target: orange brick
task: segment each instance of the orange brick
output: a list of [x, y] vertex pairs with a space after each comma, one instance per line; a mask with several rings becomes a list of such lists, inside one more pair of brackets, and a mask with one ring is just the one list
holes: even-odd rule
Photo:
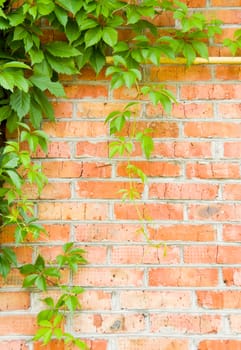
[[141, 350], [145, 349], [158, 350], [166, 350], [164, 349], [173, 350], [189, 350], [188, 340], [181, 340], [166, 338], [146, 338], [140, 337], [137, 339], [123, 338], [119, 338], [118, 341], [118, 350]]
[[194, 7], [192, 8], [201, 7], [205, 7], [206, 5], [206, 1], [204, 0], [183, 0], [181, 1], [187, 5], [187, 6], [191, 8]]
[[230, 315], [229, 318], [229, 322], [232, 333], [240, 333], [241, 331], [241, 315]]
[[114, 242], [142, 241], [144, 240], [144, 236], [137, 231], [141, 228], [139, 224], [116, 224], [118, 223], [112, 224], [99, 224], [83, 224], [75, 226], [75, 237], [76, 241], [87, 242], [105, 241]]
[[212, 99], [215, 100], [219, 100], [240, 99], [241, 97], [241, 90], [239, 85], [225, 84], [220, 85], [218, 84], [204, 85], [201, 84], [197, 85], [186, 85], [181, 87], [181, 99], [186, 100], [184, 99], [190, 100], [201, 99], [208, 100]]
[[[241, 76], [240, 67], [235, 65], [228, 65], [226, 66], [216, 66], [216, 78], [220, 80], [240, 80], [241, 78]], [[236, 10], [230, 12], [236, 14], [240, 21], [241, 16], [241, 12], [240, 12]], [[224, 11], [224, 17], [228, 16], [227, 15], [227, 11]]]
[[70, 184], [61, 182], [61, 183], [55, 182], [57, 183], [52, 183], [48, 182], [44, 187], [40, 194], [39, 195], [37, 187], [33, 184], [26, 183], [24, 186], [24, 192], [28, 199], [39, 199], [37, 198], [46, 199], [67, 199], [71, 197], [70, 186]]
[[196, 292], [199, 306], [205, 309], [239, 309], [241, 306], [241, 292], [239, 291], [233, 291], [228, 290], [224, 291], [198, 291]]
[[181, 290], [177, 291], [155, 291], [145, 290], [143, 291], [138, 290], [134, 291], [120, 291], [120, 304], [122, 309], [142, 309], [140, 310], [147, 309], [165, 309], [174, 308], [189, 309], [192, 303], [191, 298], [191, 292], [186, 290], [185, 291]]
[[44, 225], [44, 227], [46, 231], [47, 234], [41, 234], [40, 239], [39, 237], [38, 241], [47, 241], [49, 242], [54, 241], [55, 243], [62, 242], [66, 242], [70, 240], [70, 226], [66, 224], [61, 225], [61, 224], [53, 224], [49, 225]]
[[184, 184], [164, 183], [155, 183], [150, 185], [149, 190], [149, 197], [157, 199], [186, 199], [184, 200], [197, 199], [210, 200], [216, 198], [218, 194], [218, 185], [199, 184], [183, 183]]
[[66, 347], [63, 341], [61, 340], [51, 340], [48, 344], [43, 346], [43, 343], [39, 342], [35, 342], [34, 345], [34, 350], [65, 350], [65, 346]]
[[218, 270], [216, 269], [188, 268], [181, 267], [177, 268], [156, 268], [150, 269], [149, 274], [149, 286], [166, 286], [185, 287], [189, 286], [190, 287], [198, 287], [217, 286], [218, 282]]
[[[241, 269], [239, 268], [223, 268], [223, 279], [224, 283], [228, 286], [236, 286], [240, 287], [241, 285]], [[237, 248], [239, 248], [238, 246]]]
[[81, 305], [81, 310], [111, 310], [111, 304], [112, 294], [113, 293], [100, 290], [85, 290], [80, 296], [79, 294], [79, 298]]
[[241, 219], [241, 205], [239, 204], [235, 204], [235, 211], [234, 209], [234, 205], [232, 204], [212, 204], [208, 205], [202, 204], [204, 205], [190, 205], [189, 208], [189, 219], [194, 220], [208, 220], [221, 221], [232, 220], [236, 221]]
[[[213, 117], [213, 107], [212, 103], [206, 102], [196, 102], [198, 103], [186, 101], [184, 102], [180, 101], [172, 106], [171, 116], [175, 118], [186, 119], [193, 118], [198, 119], [205, 118], [209, 118]], [[161, 105], [156, 106], [147, 103], [146, 109], [146, 113], [147, 117], [152, 118], [163, 116], [166, 114]]]
[[241, 200], [241, 184], [227, 184], [223, 186], [223, 199], [230, 200]]
[[216, 246], [185, 246], [184, 249], [184, 261], [185, 263], [198, 264], [214, 264], [218, 262], [218, 247]]
[[[106, 118], [109, 114], [110, 113], [114, 111], [123, 111], [126, 106], [126, 103], [116, 102], [115, 103], [111, 102], [91, 102], [93, 103], [86, 102], [82, 102], [77, 104], [77, 117], [84, 118], [88, 118], [92, 119], [99, 118]], [[135, 115], [136, 116], [140, 115], [141, 111], [141, 105], [137, 105], [131, 106], [129, 110], [133, 111], [133, 116]]]
[[241, 133], [241, 125], [240, 123], [236, 123], [214, 122], [190, 122], [185, 124], [184, 128], [184, 132], [186, 136], [191, 137], [199, 137], [208, 138], [212, 137], [212, 138], [216, 137], [229, 138], [239, 138]]
[[43, 162], [42, 165], [43, 172], [50, 178], [81, 178], [79, 177], [87, 178], [94, 177], [105, 178], [111, 176], [111, 168], [110, 164], [102, 163], [91, 163], [79, 161], [51, 161], [47, 162]]
[[72, 116], [73, 106], [72, 102], [60, 102], [56, 101], [58, 102], [52, 102], [52, 105], [54, 110], [54, 114], [56, 118], [71, 118]]
[[90, 85], [84, 84], [79, 84], [77, 85], [71, 85], [65, 86], [65, 93], [67, 98], [70, 99], [74, 99], [95, 98], [106, 98], [108, 95], [108, 90], [107, 86], [102, 85], [98, 85], [88, 84]]
[[116, 219], [127, 220], [136, 220], [140, 219], [139, 217], [139, 213], [142, 215], [143, 219], [150, 220], [150, 219], [157, 220], [183, 220], [183, 207], [178, 204], [148, 204], [144, 205], [140, 204], [135, 205], [127, 203], [125, 204], [114, 204], [114, 212]]
[[34, 158], [70, 158], [71, 154], [70, 145], [68, 142], [59, 142], [55, 141], [57, 142], [49, 142], [48, 147], [48, 151], [46, 155], [45, 154], [39, 147], [34, 155]]
[[92, 122], [86, 121], [77, 121], [67, 122], [62, 121], [54, 123], [48, 122], [43, 123], [43, 129], [49, 136], [54, 137], [78, 138], [85, 137], [94, 137], [92, 138], [107, 136], [107, 126], [102, 122], [90, 121]]
[[219, 103], [218, 106], [218, 114], [223, 118], [230, 118], [239, 119], [240, 117], [241, 107], [241, 103], [231, 102], [233, 103]]
[[199, 343], [199, 345], [198, 350], [237, 350], [241, 350], [241, 341], [237, 340], [204, 340]]
[[223, 240], [227, 241], [236, 242], [241, 242], [241, 225], [235, 224], [230, 224], [226, 225], [223, 225]]
[[29, 309], [30, 305], [30, 294], [27, 292], [1, 292], [0, 295], [0, 310], [2, 311], [25, 310]]
[[131, 245], [133, 246], [123, 246], [113, 247], [111, 253], [112, 258], [111, 260], [113, 264], [158, 264], [162, 263], [167, 264], [174, 264], [180, 262], [180, 250], [176, 247], [168, 247], [166, 256], [163, 248], [157, 248], [150, 246], [137, 246]]
[[128, 287], [134, 286], [139, 287], [143, 286], [144, 271], [142, 269], [120, 268], [82, 268], [74, 275], [74, 284], [85, 286], [108, 287], [119, 287], [123, 286]]
[[169, 143], [171, 142], [163, 143], [155, 142], [154, 146], [154, 150], [152, 154], [153, 157], [157, 157], [180, 158], [199, 158], [203, 159], [207, 158], [211, 158], [212, 151], [211, 148], [211, 142], [177, 142]]
[[228, 142], [224, 143], [224, 157], [230, 158], [234, 158], [238, 159], [240, 158], [241, 150], [241, 143], [239, 142]]
[[149, 80], [153, 82], [172, 81], [196, 81], [207, 80], [211, 79], [211, 74], [210, 67], [206, 66], [193, 66], [188, 68], [185, 66], [161, 65], [163, 66], [157, 67], [152, 67], [150, 70], [149, 76]]
[[[179, 131], [178, 124], [173, 122], [158, 122], [160, 121], [145, 122], [139, 121], [137, 125], [138, 125], [138, 132], [143, 131], [147, 128], [152, 129], [153, 131], [151, 135], [154, 138], [174, 138], [178, 137], [179, 133]], [[132, 132], [129, 131], [134, 127], [137, 131], [136, 126], [136, 124], [132, 123], [126, 123], [126, 125], [121, 132], [120, 135], [128, 135]]]
[[235, 6], [239, 7], [241, 4], [240, 0], [212, 0], [211, 3], [212, 6], [229, 7], [237, 7]]
[[205, 162], [207, 163], [191, 163], [187, 164], [186, 169], [187, 178], [213, 179], [239, 179], [240, 177], [240, 167], [238, 163], [226, 163], [222, 162], [218, 163], [209, 162], [209, 163]]
[[14, 340], [10, 341], [0, 341], [0, 350], [29, 350], [28, 344], [23, 340]]
[[19, 287], [17, 288], [22, 287], [23, 279], [24, 279], [23, 275], [21, 275], [18, 269], [12, 268], [6, 279], [2, 279], [4, 278], [0, 277], [0, 287]]
[[36, 317], [31, 315], [19, 315], [13, 314], [15, 315], [4, 315], [0, 316], [0, 335], [8, 336], [21, 335], [34, 335], [37, 329], [36, 321]]
[[[131, 187], [130, 183], [126, 182], [108, 182], [94, 181], [96, 182], [90, 181], [83, 181], [81, 182], [77, 182], [76, 184], [76, 188], [75, 192], [78, 197], [83, 198], [92, 198], [109, 199], [113, 199], [122, 198], [123, 194], [122, 192], [119, 192], [124, 189], [129, 190]], [[140, 194], [140, 197], [143, 190], [143, 185], [141, 184], [132, 184], [137, 190]]]
[[[240, 24], [241, 15], [241, 11], [238, 9], [213, 9], [211, 7], [209, 11], [204, 11], [204, 15], [208, 18], [213, 19], [217, 18], [223, 22], [225, 24]], [[225, 65], [224, 68], [226, 68]]]
[[[180, 175], [181, 173], [181, 165], [177, 163], [171, 162], [164, 162], [138, 161], [140, 162], [133, 161], [135, 162], [131, 162], [131, 164], [141, 169], [147, 176], [152, 177], [158, 177], [162, 176], [169, 177], [176, 177]], [[117, 166], [117, 175], [120, 176], [124, 177], [128, 177], [127, 167], [128, 163], [124, 162], [125, 163], [119, 163]], [[134, 173], [133, 178], [137, 177]]]
[[216, 231], [214, 227], [210, 225], [187, 225], [183, 224], [183, 225], [177, 224], [179, 225], [159, 226], [157, 228], [149, 227], [150, 237], [151, 240], [164, 241], [202, 241], [206, 242], [209, 241], [214, 241], [216, 237]]
[[94, 157], [94, 158], [99, 157], [107, 158], [109, 153], [109, 150], [107, 142], [93, 142], [81, 141], [76, 144], [76, 157], [85, 157], [89, 158]]
[[108, 204], [87, 203], [73, 202], [68, 202], [64, 203], [60, 202], [48, 203], [43, 202], [38, 204], [38, 216], [40, 220], [105, 220], [108, 216]]
[[161, 333], [167, 334], [172, 328], [172, 331], [178, 334], [203, 334], [209, 333], [217, 334], [221, 329], [221, 317], [214, 315], [201, 315], [179, 314], [164, 314], [158, 315], [160, 314], [155, 314], [150, 316], [151, 326], [151, 331], [155, 333]]
[[125, 333], [140, 332], [144, 331], [145, 327], [144, 314], [130, 314], [126, 315], [122, 314], [86, 314], [82, 313], [74, 317], [73, 324], [73, 328], [75, 332], [86, 333], [102, 334]]

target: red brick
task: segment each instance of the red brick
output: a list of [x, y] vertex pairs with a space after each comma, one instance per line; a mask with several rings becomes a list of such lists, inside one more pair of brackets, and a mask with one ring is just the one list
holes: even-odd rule
[[114, 204], [114, 212], [116, 219], [127, 220], [136, 220], [140, 219], [139, 214], [141, 215], [143, 219], [148, 220], [152, 219], [155, 220], [183, 220], [183, 209], [182, 205], [176, 204], [162, 204], [164, 203], [158, 204], [139, 204], [133, 205], [135, 204], [124, 203], [126, 204]]
[[214, 241], [216, 237], [216, 231], [214, 227], [210, 225], [186, 225], [176, 224], [178, 225], [162, 226], [158, 226], [157, 228], [149, 227], [150, 237], [151, 240], [164, 241], [202, 241], [206, 242], [209, 241]]
[[108, 204], [89, 203], [73, 202], [60, 202], [48, 203], [43, 202], [38, 204], [38, 216], [40, 220], [105, 220], [108, 216]]
[[28, 350], [29, 348], [27, 343], [23, 340], [13, 340], [11, 341], [0, 341], [0, 350]]
[[218, 282], [218, 270], [216, 269], [188, 268], [181, 267], [177, 268], [156, 268], [150, 269], [149, 274], [149, 286], [165, 286], [186, 287], [198, 287], [217, 286]]
[[183, 0], [181, 1], [187, 5], [187, 6], [191, 8], [194, 7], [192, 8], [201, 7], [205, 7], [206, 5], [206, 1], [204, 0]]
[[18, 315], [15, 314], [11, 315], [1, 315], [0, 318], [0, 335], [8, 336], [21, 335], [34, 335], [37, 329], [36, 322], [36, 316], [28, 315]]
[[191, 298], [191, 291], [181, 291], [183, 290], [175, 291], [155, 291], [145, 290], [143, 291], [138, 290], [134, 291], [120, 291], [120, 304], [122, 309], [141, 309], [139, 310], [148, 309], [171, 309], [175, 308], [182, 309], [189, 309], [192, 303]]
[[100, 290], [85, 290], [79, 297], [79, 298], [81, 305], [81, 310], [111, 310], [111, 306], [112, 294], [113, 293]]
[[225, 221], [230, 220], [239, 221], [241, 218], [241, 205], [239, 204], [212, 204], [208, 205], [202, 204], [204, 205], [190, 205], [189, 208], [189, 219], [194, 220], [204, 220]]
[[[213, 110], [213, 106], [211, 103], [207, 102], [191, 102], [187, 101], [183, 102], [181, 101], [172, 106], [171, 116], [175, 118], [185, 119], [194, 118], [196, 119], [209, 118], [213, 117], [214, 112]], [[153, 118], [162, 116], [166, 115], [166, 114], [161, 105], [155, 106], [151, 104], [147, 104], [146, 109], [146, 113], [147, 117], [149, 117]]]
[[184, 128], [184, 132], [186, 136], [191, 137], [196, 137], [201, 138], [199, 137], [208, 138], [220, 137], [225, 138], [239, 138], [241, 133], [241, 125], [240, 123], [236, 123], [214, 122], [190, 122], [185, 124]]
[[[212, 19], [217, 18], [223, 22], [225, 24], [240, 24], [241, 16], [241, 11], [238, 9], [214, 9], [210, 8], [210, 10], [206, 11], [204, 11], [204, 14], [207, 18]], [[222, 66], [225, 68], [226, 68], [226, 66]], [[232, 76], [229, 78], [232, 79]]]
[[198, 350], [237, 350], [241, 350], [241, 341], [237, 340], [204, 340], [199, 343], [199, 345]]
[[23, 275], [21, 275], [18, 269], [12, 268], [10, 272], [6, 278], [7, 279], [2, 279], [4, 278], [0, 277], [0, 287], [18, 287], [18, 288], [22, 287], [23, 279], [24, 279]]
[[176, 183], [156, 183], [150, 184], [149, 191], [149, 197], [153, 199], [153, 198], [158, 199], [184, 199], [188, 200], [195, 199], [211, 200], [216, 198], [218, 194], [218, 185], [201, 184], [183, 183], [180, 184]]
[[73, 138], [94, 137], [92, 138], [107, 136], [107, 126], [102, 122], [90, 121], [92, 122], [86, 121], [78, 121], [66, 122], [63, 121], [54, 123], [48, 122], [43, 123], [43, 129], [48, 135], [52, 137], [69, 138]]
[[76, 315], [73, 320], [73, 328], [75, 332], [86, 333], [102, 334], [125, 333], [140, 332], [144, 331], [145, 327], [144, 314], [130, 314], [126, 315], [122, 314], [87, 314], [81, 313], [83, 314]]
[[218, 163], [208, 162], [210, 163], [205, 162], [207, 163], [191, 163], [187, 164], [186, 169], [186, 174], [188, 178], [212, 179], [239, 179], [240, 177], [240, 167], [238, 163], [228, 163], [222, 162]]
[[184, 249], [184, 261], [185, 263], [198, 264], [214, 264], [218, 262], [218, 255], [217, 257], [218, 251], [218, 247], [216, 246], [185, 246]]
[[223, 225], [223, 240], [227, 241], [236, 242], [241, 242], [241, 225], [235, 224], [226, 224], [228, 225]]
[[[158, 122], [160, 121], [145, 122], [139, 121], [138, 124], [138, 132], [143, 131], [148, 128], [153, 130], [152, 134], [150, 135], [154, 138], [177, 138], [179, 134], [178, 124], [174, 122]], [[130, 129], [135, 128], [136, 130], [137, 125], [133, 123], [126, 123], [126, 125], [123, 129], [120, 135], [130, 135], [131, 133]]]
[[137, 246], [131, 245], [133, 246], [123, 246], [113, 247], [111, 253], [112, 258], [111, 260], [113, 264], [158, 264], [162, 263], [167, 264], [174, 264], [180, 262], [180, 250], [176, 247], [168, 247], [166, 256], [163, 247], [158, 248], [150, 246]]
[[155, 314], [150, 316], [151, 326], [151, 332], [166, 334], [170, 332], [170, 328], [174, 332], [180, 334], [201, 334], [212, 333], [217, 334], [221, 329], [221, 317], [214, 315], [201, 315], [179, 314]]
[[48, 344], [43, 346], [43, 343], [39, 342], [36, 342], [35, 341], [33, 350], [65, 350], [66, 347], [63, 341], [61, 340], [51, 340]]
[[[130, 163], [138, 168], [139, 168], [149, 177], [175, 177], [180, 176], [181, 172], [181, 165], [177, 163], [171, 162], [160, 162], [154, 161], [156, 162], [146, 161], [137, 161], [139, 162], [134, 161]], [[120, 176], [124, 177], [128, 177], [128, 173], [127, 169], [128, 163], [124, 162], [123, 163], [119, 163], [117, 166], [117, 175]], [[137, 177], [134, 172], [133, 177], [133, 178]]]
[[219, 100], [240, 99], [241, 97], [241, 90], [239, 85], [225, 84], [220, 85], [218, 84], [204, 85], [201, 84], [197, 85], [186, 85], [181, 87], [181, 99], [186, 100], [184, 99], [191, 100], [199, 99], [208, 100], [212, 99], [215, 100]]
[[92, 198], [109, 199], [113, 199], [122, 198], [123, 194], [123, 193], [119, 191], [124, 190], [122, 189], [130, 190], [131, 186], [135, 187], [137, 191], [141, 194], [143, 190], [143, 185], [141, 184], [132, 183], [132, 185], [128, 182], [108, 182], [94, 181], [96, 182], [90, 181], [82, 181], [76, 183], [76, 188], [75, 192], [78, 197], [83, 198]]
[[48, 162], [43, 162], [42, 167], [43, 171], [47, 177], [52, 178], [88, 178], [93, 177], [106, 178], [111, 176], [111, 168], [110, 164], [102, 163], [91, 163], [80, 161], [50, 161]]
[[107, 142], [95, 142], [81, 141], [76, 144], [76, 157], [90, 157], [88, 158], [94, 157], [94, 158], [98, 157], [107, 158], [109, 153], [109, 150]]
[[118, 350], [141, 350], [145, 349], [158, 350], [189, 350], [188, 340], [181, 340], [166, 338], [140, 338], [140, 337], [137, 339], [123, 338], [119, 338], [118, 341]]
[[144, 273], [142, 269], [130, 268], [97, 268], [99, 269], [93, 268], [82, 268], [74, 275], [74, 284], [85, 286], [108, 287], [119, 287], [123, 286], [128, 287], [134, 286], [139, 287], [143, 286]]
[[159, 67], [152, 67], [150, 70], [149, 77], [150, 81], [154, 82], [177, 81], [195, 81], [210, 80], [211, 78], [211, 74], [210, 67], [206, 66], [193, 66], [188, 68], [185, 66], [163, 65]]
[[233, 291], [227, 290], [225, 291], [198, 291], [196, 292], [199, 306], [205, 309], [239, 309], [241, 306], [241, 291]]
[[241, 150], [241, 143], [239, 142], [225, 142], [223, 148], [224, 146], [224, 157], [230, 158], [234, 158], [238, 159], [240, 158]]
[[65, 90], [66, 96], [69, 99], [77, 99], [92, 98], [96, 99], [97, 98], [106, 98], [108, 95], [108, 87], [103, 85], [98, 85], [88, 84], [90, 85], [84, 84], [80, 84], [76, 85], [71, 85], [65, 86]]
[[[240, 287], [241, 285], [241, 269], [239, 268], [223, 268], [223, 279], [224, 283], [228, 286], [236, 286]], [[240, 262], [239, 260], [238, 264]], [[238, 246], [237, 248], [239, 248]]]
[[18, 292], [14, 291], [16, 292], [1, 292], [0, 295], [0, 311], [26, 310], [29, 309], [30, 305], [30, 294], [27, 292]]
[[83, 242], [94, 242], [105, 241], [114, 242], [143, 241], [144, 239], [143, 235], [138, 232], [140, 228], [139, 224], [127, 224], [129, 225], [123, 224], [114, 223], [108, 224], [101, 224], [83, 224], [75, 226], [75, 240]]
[[241, 103], [231, 102], [233, 103], [219, 103], [218, 106], [218, 115], [222, 117], [223, 118], [231, 118], [238, 119], [240, 118], [241, 108]]
[[13, 249], [16, 254], [17, 258], [19, 264], [31, 263], [32, 261], [33, 251], [33, 247], [27, 246], [22, 245], [24, 246], [18, 245], [20, 246], [18, 246], [14, 248]]
[[211, 158], [212, 153], [211, 146], [211, 142], [177, 142], [169, 143], [171, 142], [163, 143], [155, 142], [154, 146], [153, 157], [157, 157], [180, 158], [199, 158], [203, 159], [207, 158]]

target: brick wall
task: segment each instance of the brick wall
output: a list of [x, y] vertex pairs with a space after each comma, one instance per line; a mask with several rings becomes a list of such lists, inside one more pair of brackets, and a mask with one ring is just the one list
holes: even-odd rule
[[[167, 83], [168, 87], [176, 94], [179, 104], [174, 107], [171, 115], [165, 115], [160, 107], [155, 107], [144, 101], [138, 111], [142, 124], [155, 128], [155, 149], [152, 159], [148, 162], [143, 158], [140, 149], [136, 148], [134, 160], [149, 175], [149, 182], [138, 205], [152, 216], [152, 222], [147, 223], [151, 239], [155, 242], [166, 242], [167, 252], [165, 257], [163, 247], [158, 249], [147, 244], [143, 236], [137, 232], [139, 225], [133, 205], [122, 203], [118, 190], [124, 187], [128, 180], [123, 169], [125, 159], [117, 159], [112, 162], [108, 159], [108, 129], [104, 122], [106, 115], [111, 111], [122, 108], [126, 102], [135, 100], [136, 90], [121, 89], [111, 92], [103, 72], [98, 78], [87, 68], [80, 77], [65, 80], [67, 99], [54, 101], [57, 123], [44, 122], [43, 129], [49, 134], [51, 141], [47, 158], [39, 152], [36, 158], [41, 164], [49, 182], [37, 203], [36, 212], [49, 233], [49, 237], [43, 237], [37, 242], [18, 249], [18, 254], [21, 262], [30, 262], [39, 252], [52, 262], [63, 244], [71, 239], [86, 250], [89, 265], [80, 269], [75, 276], [64, 275], [65, 282], [71, 281], [86, 288], [86, 292], [81, 296], [82, 312], [76, 314], [68, 324], [68, 329], [78, 337], [86, 338], [92, 350], [241, 350], [241, 167], [240, 163], [241, 145], [241, 99], [240, 66], [208, 65], [190, 67], [164, 65], [158, 68], [146, 67], [145, 78], [158, 84]], [[41, 350], [40, 346], [28, 342], [36, 328], [35, 315], [40, 310], [42, 294], [20, 290], [22, 278], [15, 270], [2, 285], [0, 296], [0, 350]], [[187, 2], [189, 6], [200, 7], [209, 15], [214, 14], [224, 20], [226, 33], [232, 32], [241, 20], [241, 0], [194, 0]], [[215, 45], [210, 51], [212, 55], [227, 55], [227, 51]], [[64, 350], [63, 345], [53, 342], [47, 349]], [[38, 198], [33, 188], [27, 188], [31, 198]], [[4, 236], [5, 243], [12, 243], [12, 233]], [[52, 290], [50, 295], [55, 295], [59, 292]]]

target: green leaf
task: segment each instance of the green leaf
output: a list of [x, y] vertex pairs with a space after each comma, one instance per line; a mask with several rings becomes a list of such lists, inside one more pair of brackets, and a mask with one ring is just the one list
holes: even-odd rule
[[76, 307], [80, 307], [80, 304], [78, 298], [75, 296], [70, 296], [66, 299], [65, 303], [69, 310], [69, 311], [73, 312], [78, 308]]
[[20, 189], [22, 185], [22, 180], [21, 178], [16, 171], [12, 170], [5, 170], [5, 172], [9, 177], [10, 178], [13, 185], [18, 189]]
[[46, 49], [52, 56], [57, 57], [61, 57], [65, 58], [78, 56], [81, 54], [80, 51], [75, 48], [71, 46], [67, 43], [63, 41], [56, 41], [46, 44]]
[[34, 286], [35, 282], [36, 278], [37, 280], [38, 275], [37, 274], [33, 274], [28, 276], [24, 279], [23, 283], [23, 287], [26, 288], [33, 286]]
[[38, 0], [37, 3], [37, 9], [40, 15], [45, 16], [49, 14], [54, 10], [55, 6], [53, 2], [54, 1], [48, 0]]
[[91, 66], [95, 70], [96, 74], [99, 74], [101, 70], [105, 65], [106, 61], [105, 62], [105, 57], [101, 52], [97, 51], [94, 51], [96, 52], [92, 55], [91, 56], [89, 61]]
[[22, 62], [18, 61], [10, 61], [12, 62], [8, 62], [2, 65], [3, 70], [4, 69], [9, 68], [16, 68], [31, 69], [31, 67]]
[[36, 128], [40, 128], [41, 122], [43, 118], [41, 107], [38, 104], [31, 96], [31, 100], [29, 113], [30, 119], [31, 122], [35, 129]]
[[69, 11], [75, 15], [81, 9], [83, 5], [83, 1], [81, 0], [67, 0], [69, 1], [63, 0], [57, 0], [56, 3], [65, 9]]
[[71, 43], [77, 39], [79, 38], [80, 34], [79, 28], [77, 24], [74, 20], [69, 20], [66, 26], [65, 32], [68, 39], [70, 43]]
[[111, 47], [114, 47], [116, 44], [118, 39], [118, 35], [117, 31], [113, 28], [109, 27], [104, 27], [103, 30], [102, 37], [104, 42]]
[[43, 76], [35, 74], [36, 75], [31, 76], [30, 81], [37, 87], [41, 90], [43, 91], [48, 90], [54, 95], [58, 97], [63, 97], [65, 94], [63, 87], [61, 83], [57, 81], [58, 82], [52, 82], [47, 76]]
[[30, 95], [27, 93], [23, 91], [17, 89], [11, 94], [10, 99], [10, 104], [13, 110], [16, 112], [20, 119], [24, 117], [29, 111], [30, 107]]
[[0, 122], [9, 118], [12, 112], [12, 111], [9, 105], [5, 105], [7, 106], [0, 107]]
[[37, 277], [35, 281], [35, 284], [37, 288], [43, 291], [46, 291], [47, 287], [46, 278], [45, 280], [44, 276], [41, 276], [41, 275]]
[[58, 73], [65, 74], [70, 74], [68, 75], [77, 74], [78, 72], [78, 70], [76, 69], [74, 60], [71, 58], [58, 58], [51, 55], [47, 53], [46, 56], [46, 58], [48, 62], [52, 69]]
[[200, 56], [204, 58], [208, 59], [209, 54], [208, 52], [208, 48], [206, 44], [202, 42], [196, 41], [192, 41], [192, 45], [193, 47]]
[[57, 18], [59, 22], [60, 23], [65, 27], [68, 21], [68, 15], [66, 11], [60, 7], [56, 5], [54, 11]]
[[85, 34], [84, 39], [86, 47], [87, 48], [92, 46], [96, 44], [101, 40], [102, 36], [102, 31], [100, 27], [100, 26], [93, 29], [89, 29]]

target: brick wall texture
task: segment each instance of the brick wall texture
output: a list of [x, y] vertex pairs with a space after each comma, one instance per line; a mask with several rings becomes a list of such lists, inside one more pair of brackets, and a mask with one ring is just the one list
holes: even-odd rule
[[[111, 93], [108, 79], [103, 72], [96, 78], [91, 69], [85, 69], [79, 77], [64, 77], [67, 98], [53, 101], [57, 123], [43, 122], [43, 129], [49, 134], [51, 142], [46, 158], [40, 151], [35, 157], [50, 180], [39, 200], [34, 188], [27, 188], [30, 197], [37, 198], [36, 212], [49, 233], [49, 237], [41, 237], [37, 242], [17, 249], [20, 262], [31, 262], [39, 252], [49, 261], [53, 261], [63, 243], [73, 241], [86, 250], [89, 264], [83, 267], [73, 276], [65, 273], [64, 283], [72, 282], [85, 287], [86, 291], [81, 296], [82, 311], [76, 313], [68, 323], [68, 329], [78, 337], [86, 340], [92, 350], [241, 350], [241, 140], [241, 71], [238, 65], [201, 65], [188, 68], [181, 65], [163, 65], [159, 67], [145, 67], [145, 80], [167, 85], [176, 95], [179, 103], [173, 107], [172, 115], [165, 115], [160, 107], [154, 107], [147, 101], [143, 101], [138, 111], [142, 125], [155, 128], [155, 147], [152, 159], [147, 162], [137, 146], [132, 159], [149, 175], [149, 183], [145, 185], [142, 197], [137, 203], [142, 211], [150, 214], [152, 221], [146, 224], [151, 238], [155, 243], [166, 242], [166, 256], [163, 247], [157, 248], [150, 246], [138, 231], [139, 224], [136, 212], [132, 204], [122, 202], [118, 190], [125, 187], [128, 179], [124, 170], [125, 159], [108, 160], [108, 143], [111, 139], [104, 121], [109, 112], [123, 107], [128, 102], [136, 99], [136, 90], [121, 88]], [[0, 350], [41, 350], [40, 344], [28, 342], [36, 329], [36, 313], [41, 309], [43, 294], [21, 290], [22, 277], [14, 270], [3, 284], [0, 293]], [[188, 6], [202, 9], [208, 16], [215, 15], [223, 20], [225, 33], [230, 34], [241, 23], [241, 0], [189, 0]], [[227, 55], [227, 51], [216, 45], [210, 49], [210, 55]], [[64, 350], [64, 345], [53, 342], [44, 349]], [[12, 232], [5, 236], [6, 243], [12, 243]], [[57, 295], [59, 291], [51, 290], [50, 295]]]

